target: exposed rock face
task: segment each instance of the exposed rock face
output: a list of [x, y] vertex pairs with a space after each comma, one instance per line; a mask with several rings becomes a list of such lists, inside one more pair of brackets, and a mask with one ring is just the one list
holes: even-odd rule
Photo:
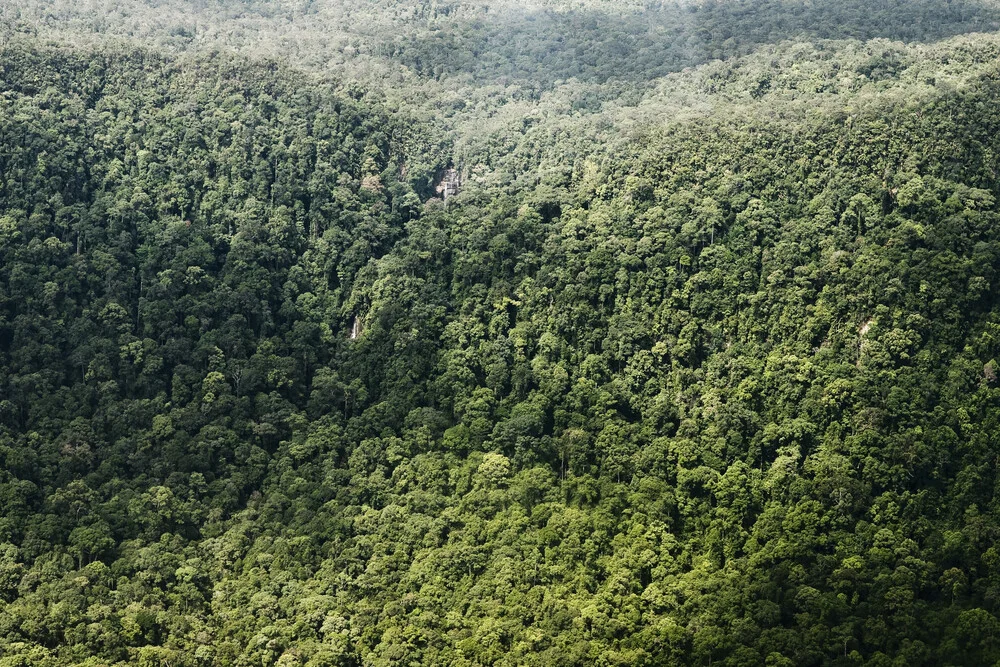
[[458, 170], [454, 169], [446, 169], [437, 187], [437, 191], [442, 194], [446, 203], [450, 197], [458, 194], [461, 187], [461, 176]]

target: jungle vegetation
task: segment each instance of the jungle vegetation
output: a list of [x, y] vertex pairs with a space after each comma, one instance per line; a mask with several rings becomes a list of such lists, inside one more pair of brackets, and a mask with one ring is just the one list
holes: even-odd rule
[[[1000, 662], [1000, 447], [1000, 3], [965, 0], [622, 2], [199, 0], [96, 2], [12, 0], [0, 8], [0, 667], [526, 665], [992, 665]], [[461, 192], [443, 201], [439, 183], [448, 168], [462, 175]]]

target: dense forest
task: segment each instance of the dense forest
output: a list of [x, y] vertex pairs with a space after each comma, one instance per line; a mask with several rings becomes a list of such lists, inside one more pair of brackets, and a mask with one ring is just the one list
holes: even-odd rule
[[[0, 8], [0, 667], [541, 665], [993, 665], [1000, 662], [1000, 202], [1000, 3], [963, 0], [634, 2], [142, 0], [95, 2], [12, 0]], [[459, 192], [443, 197], [443, 178], [458, 174]]]

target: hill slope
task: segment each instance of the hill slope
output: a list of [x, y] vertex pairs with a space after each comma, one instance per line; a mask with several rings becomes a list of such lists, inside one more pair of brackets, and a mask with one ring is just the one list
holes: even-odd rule
[[[171, 55], [126, 45], [58, 46], [18, 37], [0, 52], [0, 609], [1, 662], [12, 665], [775, 664], [991, 664], [999, 660], [995, 431], [1000, 414], [997, 171], [1000, 84], [994, 35], [968, 35], [932, 44], [873, 41], [784, 42], [651, 80], [631, 102], [612, 95], [576, 111], [562, 86], [441, 121], [414, 100], [266, 61], [196, 51]], [[466, 184], [445, 206], [434, 186], [458, 156]], [[569, 83], [573, 92], [614, 88], [596, 80]]]

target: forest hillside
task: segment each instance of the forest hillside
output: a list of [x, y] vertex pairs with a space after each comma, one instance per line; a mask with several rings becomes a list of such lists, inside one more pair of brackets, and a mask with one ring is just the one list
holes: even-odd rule
[[997, 473], [1000, 396], [1000, 3], [965, 0], [622, 2], [199, 0], [11, 0], [0, 7], [0, 667], [527, 665], [995, 665], [1000, 659], [1000, 511]]

